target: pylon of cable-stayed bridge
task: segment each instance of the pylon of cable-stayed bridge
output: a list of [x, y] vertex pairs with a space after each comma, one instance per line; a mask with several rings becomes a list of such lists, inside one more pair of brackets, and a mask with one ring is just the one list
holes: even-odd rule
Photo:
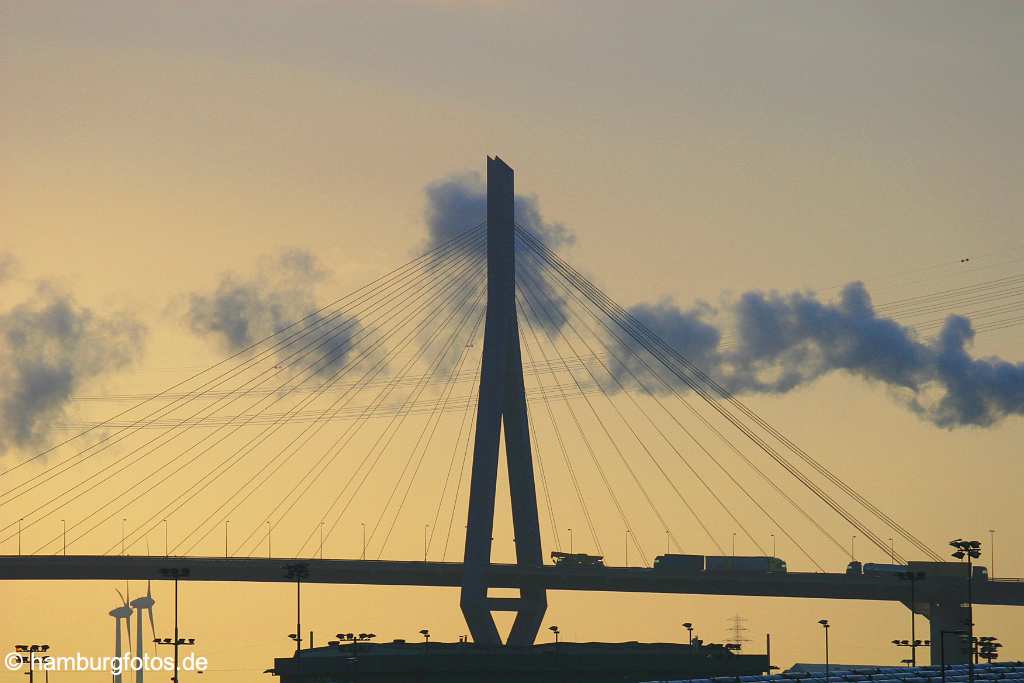
[[461, 589], [461, 607], [474, 641], [479, 644], [498, 645], [501, 641], [492, 611], [511, 611], [517, 614], [507, 640], [509, 645], [530, 645], [535, 640], [547, 607], [546, 591], [542, 588], [522, 587], [518, 598], [488, 597], [488, 574], [491, 561], [492, 537], [501, 433], [503, 429], [517, 562], [519, 566], [540, 567], [543, 561], [522, 364], [515, 294], [514, 171], [498, 157], [488, 157], [487, 169], [487, 302], [465, 546], [464, 571]]

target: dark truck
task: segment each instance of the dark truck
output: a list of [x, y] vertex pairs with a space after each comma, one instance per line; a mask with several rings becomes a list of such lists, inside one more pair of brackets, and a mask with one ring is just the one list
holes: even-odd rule
[[706, 556], [706, 573], [759, 573], [763, 574], [776, 573], [783, 573], [787, 571], [786, 563], [779, 558], [767, 556]]
[[779, 558], [764, 556], [712, 556], [677, 554], [664, 554], [656, 557], [653, 566], [656, 571], [667, 573], [684, 574], [715, 573], [783, 573], [787, 571], [786, 563]]
[[696, 574], [704, 571], [705, 559], [704, 555], [674, 554], [666, 554], [656, 557], [653, 565], [654, 569], [660, 571], [668, 573], [689, 574]]
[[581, 553], [569, 553], [553, 551], [550, 555], [556, 567], [565, 568], [583, 568], [604, 567], [603, 556], [590, 555]]

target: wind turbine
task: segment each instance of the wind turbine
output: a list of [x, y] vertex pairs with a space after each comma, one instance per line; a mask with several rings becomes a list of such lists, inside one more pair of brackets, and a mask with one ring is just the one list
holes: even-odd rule
[[[151, 633], [155, 638], [155, 629], [153, 613], [153, 605], [156, 603], [151, 594], [151, 582], [147, 582], [147, 595], [143, 596], [131, 601], [130, 605], [137, 610], [136, 619], [137, 632], [136, 639], [137, 656], [141, 662], [143, 655], [143, 638], [142, 611], [145, 609], [148, 613], [149, 620], [151, 625]], [[143, 683], [143, 679], [144, 667], [139, 666], [136, 676], [136, 683]]]
[[[123, 604], [107, 613], [115, 619], [115, 657], [119, 659], [122, 657], [121, 620], [125, 619], [125, 629], [128, 639], [130, 652], [131, 646], [130, 620], [133, 610], [129, 605], [127, 599], [121, 594], [119, 590], [115, 590], [121, 599]], [[122, 672], [114, 675], [114, 683], [122, 683]]]

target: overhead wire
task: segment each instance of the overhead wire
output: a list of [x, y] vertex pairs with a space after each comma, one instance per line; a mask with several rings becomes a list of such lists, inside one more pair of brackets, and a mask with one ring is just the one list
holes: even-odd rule
[[[428, 432], [426, 428], [420, 434], [410, 454], [420, 450], [420, 455], [394, 515], [382, 542], [378, 555], [378, 559], [383, 555], [396, 524], [406, 503], [411, 490], [435, 435], [442, 416], [444, 405], [440, 403], [436, 410], [427, 421]], [[452, 371], [456, 374], [467, 356], [467, 346], [458, 338], [458, 329], [453, 337], [452, 342], [458, 341], [462, 344], [462, 348], [457, 366]], [[475, 338], [485, 318], [485, 309], [481, 308], [480, 312], [474, 325], [471, 338]], [[429, 554], [431, 544], [429, 536], [424, 553], [426, 558]], [[426, 439], [421, 450], [419, 447], [425, 435]], [[477, 302], [478, 303], [482, 300], [483, 289]], [[453, 385], [448, 384], [449, 396]], [[433, 418], [433, 427], [429, 426]]]
[[[618, 408], [607, 392], [601, 389], [602, 394], [621, 422], [625, 425], [641, 448], [646, 454], [711, 541], [724, 554], [724, 550], [701, 517], [668, 475], [648, 446]], [[547, 301], [539, 301], [543, 287], [532, 281], [532, 273], [522, 268], [519, 273], [524, 276], [520, 280], [527, 306], [533, 316], [544, 315], [548, 321], [547, 326], [542, 326], [555, 352], [561, 357], [550, 329], [556, 325], [550, 311], [555, 304], [549, 297]], [[654, 514], [677, 548], [681, 547], [664, 516], [655, 503], [611, 433], [605, 421], [600, 419], [595, 407], [585, 399], [606, 436]], [[568, 346], [571, 353], [577, 353], [572, 343], [558, 326], [558, 335]], [[567, 315], [564, 323], [587, 345], [585, 340], [574, 327], [570, 319]], [[585, 364], [586, 370], [595, 384], [601, 388], [601, 383]], [[646, 565], [647, 560], [637, 544]], [[593, 349], [588, 347], [588, 352], [593, 353]], [[627, 530], [635, 534], [633, 528]], [[615, 377], [611, 375], [612, 380], [617, 381]]]
[[[345, 446], [364, 424], [364, 420], [358, 420], [345, 431], [324, 454], [332, 453], [323, 469], [331, 464]], [[270, 531], [278, 526], [285, 515], [276, 515], [276, 513], [294, 491], [294, 486], [264, 518], [263, 523], [271, 523]], [[420, 334], [431, 318], [427, 316], [409, 330], [399, 342], [399, 347], [403, 347]], [[396, 377], [401, 377], [422, 355], [426, 351], [426, 346], [421, 346], [412, 357], [406, 361], [406, 365], [399, 372]], [[462, 278], [452, 278], [443, 288], [439, 294], [447, 295], [451, 291], [457, 291]], [[416, 310], [417, 314], [433, 307], [437, 299], [427, 294]], [[240, 543], [236, 552], [240, 552], [242, 547], [249, 542], [261, 526], [257, 524], [244, 540]], [[472, 277], [474, 273], [479, 272], [480, 267], [474, 259], [468, 267], [467, 274]], [[379, 395], [377, 400], [383, 401], [395, 387], [397, 383], [389, 386]], [[388, 362], [393, 355], [398, 353], [397, 348], [392, 356], [387, 356], [381, 363]], [[289, 511], [296, 504], [298, 499], [295, 499], [288, 509]], [[276, 517], [275, 521], [271, 522], [271, 517]], [[254, 550], [250, 550], [250, 556]], [[314, 462], [314, 467], [318, 466]], [[306, 541], [308, 544], [309, 536]], [[321, 469], [321, 473], [325, 470]]]
[[[430, 529], [428, 544], [428, 549], [433, 546], [433, 541], [438, 529], [438, 524], [451, 477], [462, 440], [462, 436], [466, 431], [467, 424], [469, 420], [471, 401], [467, 401], [464, 405], [459, 425], [448, 466]], [[476, 374], [479, 375], [482, 365], [482, 354], [480, 360], [476, 365]], [[458, 494], [457, 488], [452, 505], [453, 511], [457, 504]]]
[[[329, 342], [334, 332], [329, 332], [321, 334], [313, 340], [313, 342], [308, 343], [303, 347], [298, 350], [293, 352], [288, 358], [289, 361], [296, 358], [304, 358], [308, 356], [312, 350], [321, 349], [324, 345], [324, 344]], [[326, 360], [330, 360], [330, 356], [321, 356], [304, 368], [307, 373], [307, 377], [311, 376], [319, 370], [318, 366], [322, 364]], [[269, 368], [249, 382], [259, 380], [260, 376], [265, 378], [260, 383], [267, 381], [280, 374], [281, 374], [281, 370], [274, 371]], [[161, 437], [159, 436], [140, 447], [133, 450], [126, 456], [121, 458], [116, 462], [122, 462], [127, 457], [138, 451], [139, 449], [155, 442], [155, 441]], [[100, 470], [91, 477], [79, 482], [76, 486], [69, 490], [80, 487], [99, 474], [103, 474], [106, 470]], [[184, 452], [186, 453], [191, 450], [211, 436], [217, 433], [215, 431], [206, 437], [190, 447]], [[81, 493], [70, 500], [59, 506], [53, 510], [50, 510], [47, 514], [52, 514], [55, 510], [80, 497]], [[295, 378], [292, 377], [285, 380], [285, 381], [278, 389], [280, 392], [280, 389], [287, 386], [289, 382], [293, 382]], [[137, 463], [141, 458], [152, 454], [155, 450], [155, 448], [144, 454], [140, 458], [135, 460], [132, 464]], [[370, 308], [371, 313], [375, 310], [380, 308], [380, 304], [376, 304]], [[168, 440], [156, 447], [157, 448], [164, 446], [175, 437], [172, 435], [171, 439]], [[284, 397], [278, 394], [275, 400], [271, 402], [271, 405]], [[70, 526], [69, 529], [77, 527], [83, 520], [81, 520]], [[173, 460], [169, 462], [165, 462], [159, 469], [163, 469], [170, 464]], [[370, 333], [365, 329], [361, 331], [364, 334]], [[89, 516], [95, 514], [99, 510], [94, 510]], [[50, 541], [50, 543], [56, 542], [56, 539]], [[357, 341], [357, 338], [353, 337], [353, 341]], [[269, 373], [270, 373], [270, 377], [264, 377]], [[112, 498], [110, 502], [117, 499], [116, 498]], [[252, 405], [257, 405], [261, 402], [258, 402]], [[184, 453], [176, 457], [180, 458]], [[302, 378], [303, 382], [306, 378]], [[440, 279], [441, 276], [436, 276]], [[196, 413], [197, 416], [200, 413]], [[322, 384], [327, 384], [326, 382]], [[87, 491], [82, 492], [86, 493]]]
[[[542, 399], [560, 451], [576, 496], [593, 543], [600, 553], [603, 553], [599, 536], [584, 495], [580, 481], [576, 474], [557, 419], [551, 406], [548, 396], [545, 392]], [[523, 335], [521, 339], [522, 350], [532, 362], [533, 357], [531, 345], [527, 336]], [[562, 389], [558, 394], [564, 402], [568, 404], [567, 394]], [[537, 380], [543, 392], [543, 380], [540, 374]], [[550, 372], [554, 375], [554, 369]]]
[[[213, 388], [237, 377], [249, 367], [253, 367], [259, 362], [291, 345], [315, 331], [317, 327], [325, 325], [342, 313], [340, 309], [326, 317], [316, 319], [313, 325], [292, 333], [270, 348], [253, 357], [246, 359], [236, 366], [215, 377], [189, 394], [183, 395], [169, 405], [158, 409], [91, 445], [73, 456], [37, 472], [29, 479], [21, 482], [0, 494], [0, 507], [38, 487], [32, 484], [42, 478], [50, 480], [67, 472], [105, 450], [121, 442], [141, 429], [141, 425], [158, 413], [168, 414], [172, 411], [202, 396]], [[318, 339], [324, 339], [344, 328], [348, 321], [344, 320]], [[237, 395], [237, 387], [232, 391], [225, 394], [221, 398], [230, 398]], [[460, 237], [452, 241], [455, 247], [464, 240]], [[133, 428], [131, 432], [111, 441], [114, 436], [120, 435]], [[185, 419], [190, 419], [202, 413], [202, 409]], [[292, 329], [296, 324], [291, 324], [282, 329]], [[276, 372], [266, 379], [271, 379], [281, 373]], [[309, 320], [315, 313], [301, 320]], [[109, 424], [109, 420], [98, 424], [103, 425]], [[476, 235], [478, 239], [482, 236], [477, 231]], [[356, 291], [366, 290], [365, 286]], [[337, 301], [346, 300], [346, 296]], [[265, 370], [263, 375], [271, 371]], [[0, 530], [6, 530], [10, 525]], [[327, 306], [319, 310], [326, 310]], [[290, 358], [296, 357], [294, 353]]]
[[[638, 351], [630, 346], [619, 334], [606, 316], [598, 310], [593, 310], [585, 308], [612, 339], [639, 361], [649, 373], [697, 419], [714, 434], [795, 509], [836, 545], [842, 547], [813, 517], [784, 491], [736, 446], [732, 441], [701, 414], [678, 392], [676, 388], [652, 368]], [[771, 512], [764, 507], [733, 474], [681, 421], [633, 371], [626, 363], [613, 352], [608, 344], [602, 341], [617, 364], [624, 368], [675, 424], [712, 462], [794, 545], [813, 564], [820, 570], [824, 571], [820, 563]], [[710, 488], [666, 436], [666, 440], [677, 453], [687, 467], [732, 516], [732, 511]], [[581, 304], [589, 301], [574, 288], [561, 282], [562, 287], [568, 295]], [[756, 547], [763, 550], [758, 542], [745, 532]], [[593, 329], [587, 326], [597, 339], [602, 339]], [[733, 518], [741, 528], [741, 524]]]
[[[146, 404], [170, 393], [209, 372], [236, 359], [245, 357], [249, 352], [274, 338], [285, 334], [288, 330], [309, 320], [318, 318], [323, 312], [336, 307], [349, 298], [398, 276], [402, 272], [431, 259], [442, 258], [446, 253], [474, 235], [478, 237], [484, 224], [481, 223], [459, 234], [450, 240], [400, 266], [346, 295], [335, 300], [328, 304], [252, 343], [227, 357], [150, 397], [145, 397], [138, 403], [110, 417], [109, 421], [117, 419]], [[76, 440], [106, 425], [106, 422], [100, 422], [13, 465], [0, 472], [2, 478]], [[85, 450], [92, 450], [117, 435], [119, 431], [104, 436]]]
[[[251, 497], [253, 493], [273, 479], [281, 469], [286, 464], [319, 433], [330, 420], [330, 415], [342, 410], [347, 403], [346, 397], [356, 395], [351, 391], [334, 400], [321, 414], [321, 419], [315, 424], [305, 430], [281, 451], [275, 459], [279, 462], [271, 469], [256, 472], [212, 513], [218, 514], [228, 502], [251, 484], [258, 476], [262, 476], [262, 481], [245, 494], [224, 516], [226, 518]], [[362, 417], [339, 437], [293, 486], [278, 505], [269, 513], [268, 517], [276, 516], [279, 506], [308, 480], [333, 450], [334, 454], [323, 468], [329, 466], [340, 451], [342, 441], [348, 438], [352, 429], [358, 430], [369, 411], [368, 406]], [[391, 350], [376, 362], [372, 368], [364, 373], [363, 378], [369, 377], [369, 383], [386, 368], [389, 361], [395, 356], [413, 339], [414, 335], [410, 333], [402, 340], [397, 348]], [[214, 524], [188, 548], [186, 552], [190, 551], [220, 524]], [[415, 312], [420, 313], [435, 301], [430, 295], [423, 295], [423, 304]], [[301, 498], [301, 493], [278, 519], [285, 517]], [[388, 338], [384, 338], [372, 349], [373, 353]], [[295, 445], [300, 438], [304, 439], [301, 444]], [[322, 468], [320, 474], [314, 476], [314, 482], [324, 470]], [[353, 390], [359, 386], [358, 382], [353, 385]], [[290, 450], [290, 455], [283, 455]], [[378, 394], [378, 400], [383, 395]]]
[[[132, 539], [138, 534], [142, 537], [154, 530], [163, 515], [172, 514], [194, 498], [264, 442], [286, 422], [282, 419], [270, 425], [224, 459], [212, 469], [183, 490], [171, 501], [134, 529], [130, 535]], [[293, 410], [299, 410], [316, 399], [349, 368], [355, 366], [373, 353], [379, 345], [398, 329], [402, 328], [412, 316], [406, 316], [397, 326], [368, 347], [360, 350], [356, 360], [347, 362], [321, 383], [321, 391], [306, 396]], [[192, 458], [187, 464], [193, 464], [203, 455], [245, 426], [244, 422], [235, 427], [233, 431]], [[333, 353], [319, 358], [310, 369], [306, 380], [320, 369], [315, 366], [326, 361], [326, 367], [334, 362]], [[392, 311], [401, 311], [411, 302], [404, 297]], [[172, 472], [143, 492], [152, 490], [169, 479], [176, 472]], [[313, 422], [291, 442], [290, 446], [317, 424]], [[274, 398], [270, 405], [286, 398], [289, 392], [285, 391]], [[108, 521], [118, 512], [126, 508], [126, 504], [102, 521]], [[376, 328], [366, 325], [367, 335], [374, 332]], [[393, 312], [383, 320], [387, 322], [398, 314]], [[113, 552], [117, 545], [112, 545], [106, 553]], [[131, 502], [139, 499], [145, 494], [138, 494]], [[100, 522], [89, 531], [97, 529], [104, 522]], [[336, 403], [344, 399], [343, 395], [336, 399]], [[142, 531], [148, 525], [152, 525], [148, 530]], [[162, 469], [169, 463], [165, 463], [158, 470]], [[421, 298], [428, 298], [421, 293]], [[171, 513], [166, 512], [173, 507]]]
[[[593, 444], [569, 400], [565, 400], [566, 407], [589, 456], [594, 465], [620, 519], [627, 529], [633, 529], [634, 527], [617, 494], [609, 479], [604, 467], [598, 457]], [[527, 327], [534, 336], [535, 343], [540, 350], [541, 356], [547, 361], [548, 357], [543, 345], [540, 344], [540, 339], [530, 315], [523, 311], [527, 323]], [[601, 423], [600, 418], [591, 403], [587, 401], [588, 405], [595, 416], [596, 420]], [[641, 549], [641, 555], [644, 559], [644, 563], [647, 564], [646, 555]], [[559, 353], [552, 345], [552, 352], [558, 357]], [[618, 447], [613, 442], [613, 447]]]
[[[689, 470], [752, 543], [763, 553], [765, 552], [758, 541], [699, 473], [692, 466], [682, 453], [654, 421], [647, 411], [643, 409], [622, 383], [618, 375], [600, 358], [597, 362], [607, 375], [660, 436]], [[724, 554], [724, 549], [692, 506], [656, 459], [648, 446], [639, 437], [620, 411], [616, 407], [616, 413], [627, 426], [663, 476], [718, 550]], [[565, 322], [586, 348], [591, 357], [599, 358], [585, 336], [574, 325], [571, 317], [567, 317]], [[599, 343], [605, 346], [607, 355], [613, 358], [639, 385], [643, 386], [630, 367], [621, 361], [613, 350], [595, 335]], [[584, 365], [594, 383], [600, 387], [602, 383], [593, 375], [586, 363]], [[532, 288], [536, 296], [538, 292], [543, 294], [544, 288], [533, 284]], [[593, 335], [594, 330], [581, 319], [581, 325], [586, 325], [588, 331]], [[614, 406], [610, 395], [602, 390], [607, 400]], [[523, 273], [528, 278], [535, 277], [527, 270]], [[555, 303], [549, 299], [546, 305], [551, 306]], [[566, 290], [569, 295], [573, 294], [571, 290]], [[540, 309], [547, 310], [545, 306]], [[656, 402], [661, 402], [655, 397]]]
[[[543, 242], [523, 230], [530, 242], [538, 246], [538, 251], [547, 255], [556, 269], [564, 269], [567, 278], [580, 278], [581, 286], [598, 302], [607, 307], [620, 326], [634, 334], [639, 341], [656, 342], [654, 348], [671, 357], [691, 374], [681, 372], [670, 363], [663, 362], [678, 378], [696, 391], [704, 384], [719, 393], [732, 405], [735, 399], [724, 389], [648, 329], [643, 326], [592, 284], [564, 263], [556, 254], [552, 257], [548, 254], [549, 250]], [[819, 486], [809, 479], [783, 457], [776, 449], [727, 411], [716, 401], [708, 401], [710, 405], [809, 490], [876, 546], [890, 552], [882, 540]]]
[[[404, 418], [399, 411], [391, 420], [386, 428], [382, 432], [340, 490], [320, 518], [320, 522], [324, 523], [345, 494], [355, 481], [356, 477], [376, 450], [377, 454], [359, 482], [355, 487], [348, 501], [337, 515], [327, 532], [327, 538], [331, 535], [373, 471]], [[468, 301], [472, 290], [468, 288], [464, 288], [462, 303]], [[449, 312], [447, 320], [452, 319], [462, 308], [456, 307]], [[431, 335], [431, 339], [441, 330], [446, 322], [437, 325]], [[408, 400], [413, 400], [414, 396], [419, 394], [414, 389], [414, 394], [409, 395]], [[403, 374], [412, 365], [409, 365], [398, 374]], [[481, 265], [479, 271], [481, 275], [485, 266]], [[398, 426], [391, 430], [392, 425]]]

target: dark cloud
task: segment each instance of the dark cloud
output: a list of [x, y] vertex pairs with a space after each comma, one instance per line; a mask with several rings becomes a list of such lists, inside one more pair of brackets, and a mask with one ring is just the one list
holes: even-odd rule
[[995, 358], [971, 358], [965, 349], [973, 339], [974, 333], [969, 321], [963, 317], [953, 316], [947, 320], [936, 342], [935, 372], [937, 381], [944, 391], [939, 399], [921, 410], [935, 423], [944, 427], [953, 427], [965, 424], [983, 426], [990, 426], [1006, 416], [1024, 414], [1024, 363], [1012, 363]]
[[[450, 176], [428, 184], [425, 190], [427, 200], [424, 218], [427, 230], [425, 251], [435, 248], [458, 236], [468, 229], [481, 224], [486, 218], [486, 184], [482, 175], [474, 171]], [[533, 259], [525, 254], [527, 248], [521, 241], [517, 241], [517, 267], [520, 285], [529, 289], [532, 300], [536, 306], [542, 302], [543, 314], [538, 314], [532, 322], [536, 325], [552, 329], [559, 329], [566, 321], [566, 302], [552, 281], [548, 269], [536, 267]], [[574, 235], [562, 224], [544, 219], [536, 196], [516, 194], [515, 199], [515, 218], [518, 225], [530, 231], [553, 250], [574, 244]], [[480, 241], [462, 247], [457, 253], [445, 255], [447, 259], [471, 253], [483, 258], [487, 243]]]
[[[329, 275], [310, 252], [299, 249], [287, 249], [272, 257], [262, 258], [254, 276], [245, 277], [232, 273], [225, 274], [212, 292], [192, 293], [188, 299], [186, 323], [194, 333], [215, 340], [221, 348], [230, 353], [238, 352], [300, 320], [303, 327], [316, 330], [307, 341], [317, 343], [316, 354], [305, 359], [307, 365], [320, 357], [327, 359], [319, 364], [317, 372], [331, 374], [339, 366], [345, 363], [354, 346], [353, 340], [360, 329], [360, 323], [354, 318], [335, 315], [333, 309], [321, 315], [332, 317], [326, 324], [320, 314], [312, 315], [318, 308], [314, 291]], [[300, 341], [282, 352], [286, 356], [297, 351], [304, 342]], [[329, 336], [319, 339], [329, 330]]]
[[[842, 372], [886, 386], [913, 410], [940, 427], [989, 426], [1010, 415], [1024, 415], [1024, 365], [993, 359], [973, 359], [967, 350], [974, 337], [969, 320], [951, 315], [935, 340], [921, 340], [913, 329], [877, 315], [862, 283], [847, 284], [836, 303], [825, 303], [808, 293], [747, 292], [720, 314], [704, 305], [685, 311], [670, 302], [632, 307], [630, 313], [732, 392], [785, 393], [833, 372]], [[732, 344], [722, 344], [722, 335], [714, 320], [731, 315], [736, 330]]]
[[39, 450], [47, 445], [55, 425], [64, 420], [72, 396], [91, 380], [124, 368], [136, 361], [141, 351], [145, 335], [144, 326], [128, 314], [101, 316], [77, 304], [72, 297], [45, 284], [40, 284], [31, 303], [23, 303], [0, 315], [0, 453], [12, 448]]
[[[425, 190], [427, 201], [425, 213], [425, 221], [427, 229], [427, 250], [438, 246], [486, 220], [486, 184], [482, 174], [475, 172], [467, 172], [450, 176], [428, 184]], [[515, 216], [517, 224], [530, 230], [537, 235], [550, 247], [555, 249], [573, 244], [575, 239], [572, 233], [562, 224], [545, 220], [539, 208], [537, 196], [516, 194], [515, 199]]]

